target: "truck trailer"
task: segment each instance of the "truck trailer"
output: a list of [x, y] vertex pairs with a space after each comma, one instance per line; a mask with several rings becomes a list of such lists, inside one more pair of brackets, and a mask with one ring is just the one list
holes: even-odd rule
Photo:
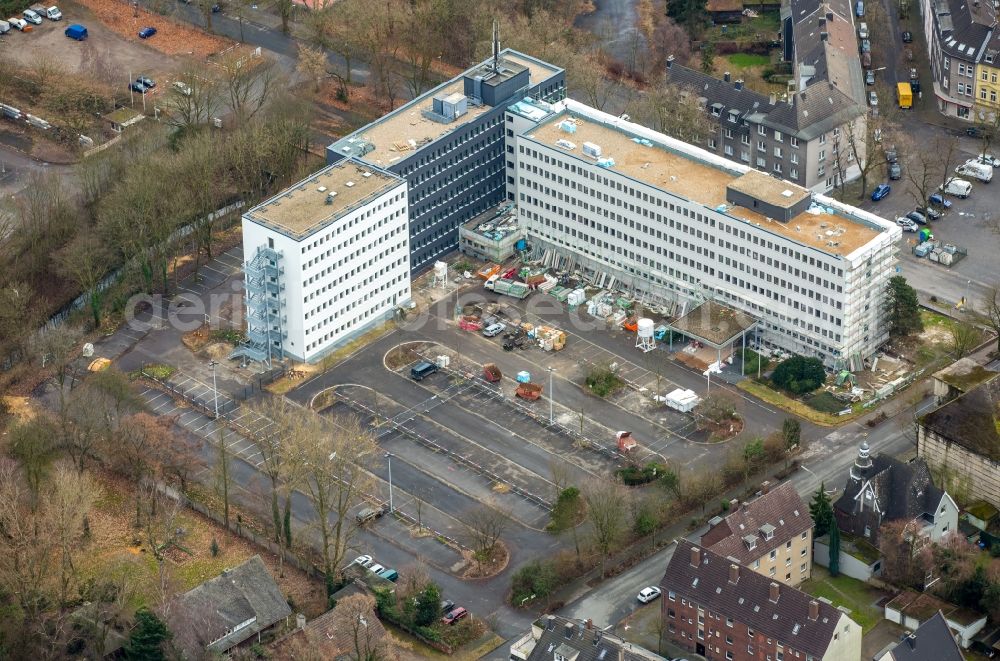
[[897, 85], [897, 98], [900, 109], [909, 109], [912, 107], [913, 99], [913, 93], [909, 82], [899, 82]]

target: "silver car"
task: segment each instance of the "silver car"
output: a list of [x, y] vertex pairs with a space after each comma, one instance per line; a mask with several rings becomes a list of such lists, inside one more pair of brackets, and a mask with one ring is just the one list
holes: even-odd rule
[[873, 107], [877, 107], [878, 103], [878, 98], [876, 92], [872, 91], [869, 91], [869, 104]]
[[487, 337], [493, 337], [503, 332], [506, 328], [505, 324], [501, 323], [494, 323], [483, 329], [482, 334]]

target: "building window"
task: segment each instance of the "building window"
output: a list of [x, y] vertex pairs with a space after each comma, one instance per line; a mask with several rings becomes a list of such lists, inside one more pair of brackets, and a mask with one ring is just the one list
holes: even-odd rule
[[790, 145], [792, 148], [796, 148], [799, 146], [799, 142], [797, 138], [795, 137], [790, 137]]
[[793, 164], [798, 164], [799, 160], [798, 154], [794, 152], [790, 154], [790, 162]]
[[996, 103], [997, 101], [997, 93], [995, 90], [991, 90], [990, 93], [990, 102], [992, 103]]
[[724, 132], [725, 137], [728, 139], [732, 139], [733, 137], [733, 132], [731, 128], [726, 128]]
[[969, 108], [961, 106], [957, 108], [957, 115], [959, 118], [968, 119], [970, 115]]
[[775, 130], [774, 135], [775, 140], [778, 142], [782, 142], [783, 140], [783, 134], [779, 131]]
[[760, 564], [760, 560], [758, 559], [756, 560], [755, 560], [752, 566], [752, 567], [754, 570], [759, 569]]
[[981, 80], [983, 81], [987, 81], [988, 79], [988, 74], [986, 70], [984, 69], [981, 73]]
[[805, 573], [807, 570], [807, 563], [802, 563], [800, 567], [800, 571], [801, 573]]
[[780, 163], [776, 163], [773, 165], [773, 169], [775, 173], [779, 173], [780, 174], [782, 170], [781, 164]]
[[757, 146], [758, 151], [766, 153], [767, 149], [766, 147], [766, 143], [763, 141], [758, 141]]
[[820, 162], [824, 161], [826, 156], [826, 153], [825, 148], [824, 150], [820, 150], [818, 153], [817, 160]]
[[762, 125], [758, 125], [758, 131], [759, 135], [763, 136], [767, 136], [766, 128]]
[[797, 179], [798, 177], [798, 173], [796, 168], [791, 168], [789, 172], [789, 175], [791, 179]]
[[740, 159], [744, 162], [748, 162], [750, 161], [750, 157], [749, 152], [748, 150], [741, 150], [740, 155]]
[[772, 562], [773, 561], [776, 559], [776, 549], [775, 551], [774, 549], [770, 551], [769, 558]]
[[783, 154], [782, 153], [782, 149], [778, 147], [775, 147], [773, 151], [773, 155], [777, 158], [782, 158]]
[[990, 82], [995, 84], [998, 80], [998, 76], [996, 71], [995, 73], [995, 71], [991, 73], [990, 78]]
[[818, 144], [822, 145], [826, 143], [826, 134], [820, 134]]
[[757, 167], [764, 169], [766, 168], [766, 161], [763, 157], [758, 157], [756, 160]]
[[708, 141], [708, 147], [712, 149], [716, 149], [716, 140], [713, 138], [709, 138]]
[[726, 156], [731, 157], [732, 157], [734, 152], [733, 149], [732, 145], [728, 144], [724, 146], [724, 152]]

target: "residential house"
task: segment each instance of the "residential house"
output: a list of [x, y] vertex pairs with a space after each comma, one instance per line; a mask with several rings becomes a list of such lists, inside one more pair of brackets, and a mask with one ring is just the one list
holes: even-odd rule
[[1000, 109], [1000, 35], [995, 30], [991, 35], [982, 58], [976, 65], [976, 118], [985, 120], [989, 125], [995, 125], [996, 114]]
[[964, 656], [941, 610], [924, 622], [915, 630], [904, 635], [900, 642], [891, 644], [881, 652], [874, 656], [873, 661], [964, 661]]
[[181, 658], [193, 660], [224, 653], [251, 638], [260, 643], [262, 633], [283, 622], [292, 612], [279, 587], [259, 556], [254, 556], [239, 566], [225, 570], [220, 575], [173, 599], [161, 609], [160, 615], [173, 635], [172, 642]]
[[[977, 119], [977, 114], [972, 112], [977, 100], [976, 90], [978, 74], [981, 92], [986, 91], [988, 104], [992, 66], [997, 55], [997, 48], [990, 44], [997, 22], [994, 2], [974, 0], [921, 0], [920, 14], [923, 18], [933, 82], [933, 90], [938, 109], [942, 114], [972, 121]], [[985, 70], [988, 80], [984, 82], [980, 79]], [[976, 74], [981, 63], [983, 68]]]
[[918, 420], [917, 435], [918, 455], [927, 462], [946, 488], [957, 494], [963, 502], [984, 500], [996, 507], [1000, 507], [1000, 428], [997, 423], [1000, 406], [1000, 379], [994, 378], [930, 412]]
[[732, 80], [728, 73], [721, 80], [668, 60], [667, 80], [697, 98], [716, 125], [715, 132], [703, 143], [708, 150], [818, 192], [830, 191], [840, 180], [849, 181], [859, 176], [860, 171], [848, 143], [853, 135], [863, 160], [867, 116], [866, 93], [860, 62], [856, 54], [857, 44], [850, 0], [790, 0], [782, 9], [785, 56], [793, 69], [788, 92], [783, 99], [749, 90], [741, 79]]
[[977, 635], [985, 626], [987, 619], [986, 615], [950, 604], [927, 593], [920, 593], [907, 589], [885, 605], [885, 618], [909, 629], [917, 629], [937, 615], [942, 615], [961, 647], [967, 649]]
[[808, 508], [792, 485], [787, 482], [769, 490], [766, 482], [761, 496], [752, 501], [739, 504], [723, 519], [717, 517], [709, 522], [710, 528], [701, 538], [700, 542], [703, 547], [725, 557], [733, 559], [757, 572], [791, 586], [796, 586], [810, 577], [812, 561], [812, 532], [813, 524]]
[[903, 520], [916, 522], [922, 535], [936, 542], [947, 533], [958, 529], [958, 506], [949, 494], [933, 484], [927, 463], [918, 458], [905, 463], [886, 455], [870, 456], [870, 449], [866, 441], [860, 445], [858, 456], [852, 467], [842, 495], [834, 504], [834, 513], [840, 529], [850, 535], [866, 539], [877, 547], [879, 527], [885, 522]]
[[553, 615], [547, 615], [532, 623], [531, 630], [510, 645], [508, 658], [512, 661], [666, 661], [663, 657], [592, 626], [589, 621], [582, 622]]
[[803, 592], [745, 568], [729, 559], [681, 538], [659, 584], [663, 591], [662, 616], [666, 624], [666, 634], [672, 642], [711, 660], [744, 661], [763, 659], [799, 659], [803, 661], [858, 661], [861, 651], [861, 627], [840, 610]]
[[367, 594], [361, 593], [347, 599], [362, 600], [365, 605], [363, 613], [340, 600], [334, 608], [308, 622], [303, 614], [296, 615], [296, 629], [270, 645], [269, 650], [272, 658], [294, 661], [298, 659], [315, 659], [366, 658], [371, 654], [378, 653], [378, 658], [388, 660], [398, 655], [388, 653], [390, 648], [386, 644], [386, 630], [375, 613], [375, 599]]

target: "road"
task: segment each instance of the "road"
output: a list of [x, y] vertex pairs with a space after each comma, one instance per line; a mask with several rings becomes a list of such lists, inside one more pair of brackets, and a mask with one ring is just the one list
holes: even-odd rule
[[[804, 500], [808, 501], [822, 482], [828, 490], [840, 488], [846, 479], [848, 470], [856, 458], [858, 446], [866, 439], [874, 453], [886, 453], [896, 456], [915, 450], [913, 438], [903, 428], [902, 421], [911, 420], [915, 412], [922, 412], [933, 405], [932, 398], [925, 397], [916, 405], [904, 408], [900, 413], [870, 430], [860, 422], [854, 422], [810, 442], [803, 457], [803, 467], [788, 479], [796, 488]], [[616, 624], [640, 607], [635, 596], [642, 587], [659, 584], [666, 565], [672, 556], [674, 546], [671, 545], [618, 576], [603, 583], [600, 587], [562, 609], [559, 615], [581, 619], [592, 619], [596, 627], [603, 628]], [[692, 537], [697, 538], [701, 531], [697, 531]]]

